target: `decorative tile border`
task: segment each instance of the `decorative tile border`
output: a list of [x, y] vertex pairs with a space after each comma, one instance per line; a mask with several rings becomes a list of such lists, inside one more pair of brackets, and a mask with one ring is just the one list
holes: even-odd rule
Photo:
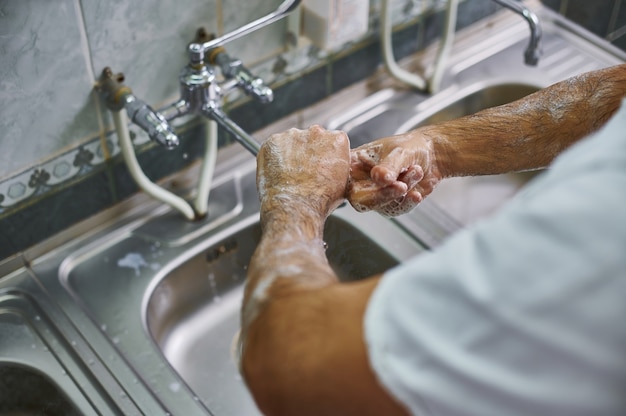
[[[105, 151], [100, 138], [93, 138], [71, 150], [11, 177], [0, 183], [0, 215], [30, 201], [43, 196], [48, 193], [68, 185], [91, 173], [107, 160], [116, 156], [121, 152], [117, 137], [115, 132], [110, 132], [104, 140]], [[136, 126], [129, 125], [130, 135], [136, 147], [144, 145], [150, 141], [147, 135]]]

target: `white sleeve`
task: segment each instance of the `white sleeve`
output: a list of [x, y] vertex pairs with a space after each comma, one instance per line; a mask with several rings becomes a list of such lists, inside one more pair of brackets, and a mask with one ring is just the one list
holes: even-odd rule
[[[597, 136], [620, 136], [588, 139], [574, 150], [571, 158], [564, 157], [522, 197], [515, 199], [497, 215], [454, 236], [435, 251], [427, 253], [386, 273], [369, 302], [364, 323], [370, 362], [381, 384], [415, 415], [485, 416], [547, 415], [551, 416], [626, 415], [626, 132], [626, 111], [622, 110], [618, 121]], [[604, 147], [605, 158], [598, 163], [599, 147]]]

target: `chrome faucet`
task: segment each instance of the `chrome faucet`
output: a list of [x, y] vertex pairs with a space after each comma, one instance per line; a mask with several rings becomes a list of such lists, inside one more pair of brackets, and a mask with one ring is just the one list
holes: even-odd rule
[[[188, 114], [198, 114], [213, 120], [230, 133], [248, 150], [256, 155], [260, 146], [252, 137], [229, 118], [222, 110], [222, 98], [231, 91], [238, 88], [248, 95], [264, 103], [270, 103], [273, 99], [273, 92], [260, 78], [256, 77], [243, 65], [241, 61], [228, 55], [222, 46], [213, 47], [206, 51], [203, 45], [213, 43], [209, 42], [199, 43], [206, 36], [204, 31], [200, 28], [195, 42], [189, 46], [189, 63], [184, 67], [179, 76], [181, 99], [159, 111], [167, 121]], [[222, 82], [217, 82], [216, 69], [220, 70], [224, 78]]]
[[496, 3], [511, 10], [526, 19], [529, 25], [531, 34], [529, 44], [524, 54], [525, 62], [527, 65], [536, 66], [542, 53], [540, 43], [542, 35], [542, 32], [538, 17], [520, 1], [512, 0], [492, 0]]
[[[154, 111], [150, 106], [138, 99], [124, 83], [124, 74], [114, 74], [110, 68], [105, 68], [95, 87], [111, 111], [122, 154], [131, 175], [139, 187], [153, 197], [171, 206], [189, 220], [200, 219], [208, 215], [208, 198], [217, 151], [217, 124], [225, 129], [250, 152], [256, 155], [260, 148], [260, 144], [226, 115], [222, 109], [223, 97], [234, 89], [238, 89], [266, 104], [273, 100], [273, 91], [259, 78], [254, 76], [239, 60], [228, 55], [222, 45], [280, 19], [297, 7], [301, 0], [284, 0], [275, 11], [219, 38], [209, 37], [203, 29], [199, 30], [194, 41], [188, 47], [189, 62], [181, 71], [179, 76], [180, 90], [180, 99], [158, 111]], [[193, 204], [181, 197], [151, 181], [142, 170], [137, 159], [128, 126], [128, 121], [124, 109], [132, 121], [148, 133], [150, 139], [169, 149], [176, 147], [180, 143], [169, 122], [177, 117], [194, 114], [207, 118], [205, 153], [200, 171], [200, 177]], [[219, 70], [224, 77], [219, 82], [215, 73]]]
[[[114, 75], [107, 67], [97, 87], [111, 110], [116, 111], [125, 108], [132, 121], [146, 131], [151, 139], [167, 148], [172, 148], [178, 145], [179, 141], [169, 123], [172, 119], [189, 114], [198, 114], [212, 119], [234, 136], [246, 149], [256, 155], [260, 147], [259, 143], [227, 116], [222, 109], [222, 98], [231, 91], [238, 88], [264, 104], [273, 101], [273, 91], [259, 78], [254, 76], [239, 60], [228, 55], [222, 45], [276, 21], [280, 19], [297, 7], [301, 0], [285, 0], [271, 13], [218, 38], [207, 36], [203, 29], [199, 30], [195, 40], [188, 47], [189, 62], [181, 71], [179, 77], [181, 95], [179, 100], [158, 111], [154, 110], [134, 96], [129, 88], [123, 85], [123, 74]], [[217, 82], [216, 69], [220, 70], [225, 81]]]

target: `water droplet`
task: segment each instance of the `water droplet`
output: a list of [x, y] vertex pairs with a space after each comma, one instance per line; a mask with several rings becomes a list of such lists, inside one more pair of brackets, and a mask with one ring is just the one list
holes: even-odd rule
[[177, 392], [179, 391], [181, 387], [180, 383], [176, 382], [173, 382], [169, 384], [169, 387], [172, 392]]
[[188, 159], [188, 155], [187, 153], [183, 153], [182, 157], [184, 160]]
[[106, 331], [107, 330], [107, 326], [106, 324], [102, 324], [101, 327], [100, 327], [102, 331]]
[[48, 347], [44, 346], [43, 349], [44, 352], [48, 352], [49, 351]]
[[67, 374], [66, 370], [64, 368], [62, 371], [62, 375], [66, 376]]
[[40, 321], [41, 319], [42, 318], [38, 315], [36, 315], [35, 318], [36, 321]]
[[322, 242], [323, 244], [323, 249], [326, 250], [328, 249], [328, 243], [324, 241]]
[[123, 391], [121, 391], [119, 395], [120, 395], [121, 398], [126, 398], [127, 396], [125, 392]]
[[36, 347], [37, 349], [36, 344], [32, 344], [31, 347], [32, 349], [36, 349]]
[[72, 340], [71, 343], [72, 346], [76, 346], [77, 344], [75, 340]]
[[113, 341], [114, 344], [119, 344], [120, 340], [119, 337], [113, 337], [112, 341]]
[[95, 364], [95, 361], [93, 359], [89, 359], [88, 362], [88, 363], [90, 366]]
[[194, 401], [199, 401], [199, 397], [197, 396], [193, 396]]

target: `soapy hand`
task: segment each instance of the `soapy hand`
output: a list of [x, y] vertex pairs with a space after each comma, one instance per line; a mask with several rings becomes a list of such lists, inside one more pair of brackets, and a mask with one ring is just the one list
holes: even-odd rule
[[273, 135], [263, 144], [257, 157], [257, 186], [262, 204], [262, 213], [290, 203], [300, 206], [304, 203], [325, 219], [344, 199], [349, 178], [350, 164], [349, 141], [345, 133], [338, 131], [328, 131], [319, 126], [313, 126], [306, 130], [292, 129], [285, 132]]
[[380, 213], [387, 216], [395, 216], [403, 214], [409, 211], [431, 193], [441, 177], [436, 165], [430, 138], [418, 130], [408, 135], [395, 136], [379, 139], [359, 147], [351, 151], [351, 179], [348, 191], [347, 197], [352, 206], [359, 211], [375, 210]]

